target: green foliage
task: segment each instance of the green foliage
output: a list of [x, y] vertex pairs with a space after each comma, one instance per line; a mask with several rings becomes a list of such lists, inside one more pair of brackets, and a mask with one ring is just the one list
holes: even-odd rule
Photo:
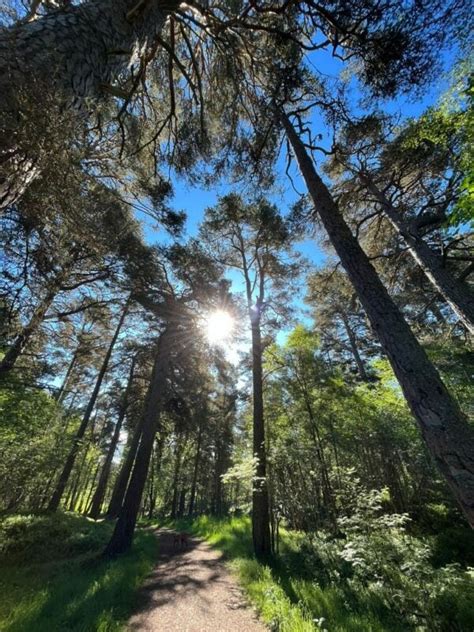
[[114, 632], [120, 630], [136, 604], [136, 591], [153, 564], [156, 553], [156, 540], [152, 534], [138, 533], [133, 549], [130, 553], [115, 561], [102, 560], [99, 556], [111, 534], [112, 524], [97, 523], [69, 514], [56, 514], [52, 516], [11, 516], [0, 523], [0, 555], [2, 570], [0, 581], [0, 629], [5, 632], [23, 632], [28, 629], [37, 632], [81, 631]]
[[29, 509], [40, 505], [44, 491], [55, 467], [63, 462], [68, 441], [64, 441], [74, 429], [77, 420], [64, 418], [62, 409], [49, 394], [39, 389], [25, 387], [11, 380], [0, 391], [0, 507], [5, 510]]
[[427, 631], [446, 631], [469, 632], [474, 624], [473, 602], [474, 584], [472, 577], [456, 563], [438, 567], [432, 564], [433, 549], [430, 538], [413, 537], [406, 532], [407, 517], [399, 514], [385, 514], [381, 510], [388, 497], [385, 490], [366, 492], [356, 483], [353, 487], [356, 508], [346, 519], [341, 519], [337, 538], [322, 531], [311, 536], [283, 530], [280, 556], [268, 566], [260, 563], [252, 557], [250, 520], [246, 517], [223, 520], [203, 516], [192, 523], [184, 521], [178, 523], [178, 528], [187, 528], [224, 552], [247, 594], [271, 629], [286, 632], [305, 632], [309, 630], [334, 630], [338, 632]]

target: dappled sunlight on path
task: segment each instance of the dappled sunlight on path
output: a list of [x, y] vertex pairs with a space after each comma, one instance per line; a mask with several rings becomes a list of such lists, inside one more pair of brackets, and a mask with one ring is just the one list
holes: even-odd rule
[[263, 632], [267, 629], [257, 618], [254, 612], [245, 600], [239, 587], [225, 566], [221, 554], [200, 540], [191, 538], [187, 546], [182, 547], [174, 543], [174, 532], [167, 529], [160, 529], [158, 533], [159, 543], [159, 556], [157, 565], [146, 581], [140, 592], [140, 605], [136, 613], [130, 620], [127, 628], [129, 632]]

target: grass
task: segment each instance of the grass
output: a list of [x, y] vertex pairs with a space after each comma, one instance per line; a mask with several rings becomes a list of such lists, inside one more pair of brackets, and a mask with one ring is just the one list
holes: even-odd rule
[[1, 632], [115, 632], [123, 629], [123, 623], [130, 615], [137, 601], [137, 589], [153, 566], [156, 555], [156, 540], [150, 532], [138, 531], [131, 553], [112, 561], [103, 560], [99, 556], [110, 536], [113, 525], [105, 523], [97, 523], [72, 514], [59, 514], [52, 516], [16, 516], [8, 518], [0, 523], [0, 626]]
[[305, 564], [304, 557], [300, 551], [297, 542], [298, 536], [283, 531], [280, 557], [269, 564], [262, 564], [253, 557], [252, 550], [250, 518], [219, 519], [203, 516], [193, 521], [179, 520], [169, 524], [180, 530], [186, 530], [206, 540], [224, 553], [249, 599], [257, 609], [263, 621], [272, 629], [281, 632], [307, 632], [328, 629], [332, 632], [400, 632], [407, 629], [388, 622], [378, 603], [370, 602], [367, 595], [356, 596], [335, 585], [322, 586], [315, 582]]
[[425, 625], [420, 626], [408, 611], [403, 614], [403, 608], [397, 608], [397, 587], [392, 591], [385, 585], [380, 591], [376, 583], [366, 584], [333, 572], [337, 568], [341, 569], [340, 562], [321, 566], [321, 560], [317, 561], [308, 554], [301, 534], [283, 531], [281, 541], [280, 556], [268, 564], [262, 564], [252, 556], [251, 526], [249, 518], [219, 519], [203, 516], [194, 521], [182, 520], [167, 524], [181, 530], [186, 530], [205, 539], [225, 554], [250, 600], [258, 610], [262, 619], [271, 629], [280, 632], [306, 632], [326, 629], [332, 632], [405, 632], [417, 630], [456, 632], [471, 632], [474, 616], [472, 605], [473, 586], [465, 584], [453, 594], [448, 591], [442, 596], [446, 605], [438, 604], [445, 613], [441, 617], [427, 620]]

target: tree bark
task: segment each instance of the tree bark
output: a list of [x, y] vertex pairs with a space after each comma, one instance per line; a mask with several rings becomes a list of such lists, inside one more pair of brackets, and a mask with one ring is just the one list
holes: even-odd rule
[[30, 340], [38, 330], [42, 323], [50, 306], [59, 292], [66, 278], [70, 268], [68, 267], [58, 273], [52, 281], [47, 285], [49, 286], [43, 299], [36, 307], [28, 323], [22, 330], [16, 338], [14, 343], [8, 350], [0, 362], [0, 376], [5, 375], [14, 368], [16, 363]]
[[131, 441], [125, 456], [123, 459], [117, 479], [114, 486], [108, 509], [106, 514], [106, 518], [111, 519], [117, 518], [121, 509], [134, 463], [141, 437], [143, 422], [143, 416], [136, 427], [132, 435]]
[[348, 337], [351, 349], [360, 377], [364, 381], [368, 381], [368, 376], [357, 346], [357, 341], [354, 332], [351, 327], [348, 319], [345, 314], [341, 313], [341, 317]]
[[192, 483], [191, 487], [188, 514], [189, 517], [192, 517], [194, 513], [194, 509], [196, 493], [197, 483], [200, 461], [202, 439], [202, 435], [203, 421], [199, 425], [195, 457], [194, 462]]
[[65, 396], [66, 390], [73, 370], [76, 364], [78, 351], [79, 347], [75, 350], [70, 362], [61, 386], [58, 390], [55, 395], [55, 399], [58, 403], [62, 403]]
[[361, 179], [380, 204], [384, 213], [392, 225], [405, 242], [411, 255], [433, 286], [446, 301], [470, 333], [474, 335], [474, 296], [468, 285], [457, 279], [444, 267], [442, 258], [433, 251], [420, 236], [412, 233], [409, 226], [401, 219], [398, 211], [378, 188], [369, 176], [363, 174]]
[[94, 520], [98, 518], [104, 499], [113, 459], [120, 436], [120, 433], [127, 409], [129, 392], [133, 381], [133, 377], [136, 360], [136, 357], [133, 357], [131, 365], [127, 384], [119, 410], [119, 415], [114, 430], [109, 448], [102, 468], [97, 486], [92, 501], [90, 515]]
[[58, 481], [48, 507], [49, 511], [56, 511], [58, 508], [75, 462], [82, 438], [83, 438], [87, 428], [104, 378], [107, 371], [112, 352], [120, 332], [127, 313], [129, 308], [130, 300], [127, 300], [113, 336], [108, 348], [101, 367], [97, 377], [95, 385], [87, 406], [81, 423], [74, 438], [73, 443], [65, 464]]
[[[174, 0], [141, 1], [137, 0], [90, 0], [79, 4], [70, 3], [63, 9], [53, 11], [33, 21], [20, 23], [0, 33], [0, 146], [0, 208], [4, 208], [15, 201], [40, 170], [41, 159], [46, 157], [49, 139], [48, 129], [54, 122], [44, 120], [70, 109], [85, 113], [114, 89], [110, 85], [129, 70], [149, 48], [161, 31], [170, 12], [180, 4]], [[29, 148], [26, 138], [18, 145], [24, 123], [19, 113], [26, 111], [31, 119], [41, 113], [44, 125], [38, 124], [34, 129], [39, 138], [31, 139]]]
[[179, 487], [181, 467], [181, 459], [184, 448], [185, 441], [182, 440], [180, 435], [178, 435], [176, 448], [175, 453], [175, 463], [172, 486], [173, 492], [171, 510], [170, 514], [170, 518], [174, 520], [177, 516], [178, 505], [179, 495]]
[[252, 349], [253, 406], [253, 454], [257, 461], [252, 497], [252, 535], [255, 554], [259, 557], [271, 555], [270, 520], [269, 509], [268, 486], [266, 476], [266, 458], [263, 391], [262, 349], [260, 325], [258, 314], [251, 313]]
[[159, 419], [165, 393], [168, 375], [172, 340], [172, 329], [169, 325], [160, 336], [143, 416], [143, 422], [141, 439], [131, 477], [122, 507], [111, 539], [104, 552], [105, 557], [114, 557], [129, 550], [132, 543], [136, 522], [145, 485]]
[[367, 256], [350, 230], [330, 192], [317, 173], [311, 158], [286, 114], [281, 113], [280, 117], [319, 217], [353, 285], [396, 375], [409, 406], [419, 426], [426, 445], [455, 496], [470, 524], [474, 527], [474, 437], [466, 419], [444, 385], [439, 375], [386, 290]]

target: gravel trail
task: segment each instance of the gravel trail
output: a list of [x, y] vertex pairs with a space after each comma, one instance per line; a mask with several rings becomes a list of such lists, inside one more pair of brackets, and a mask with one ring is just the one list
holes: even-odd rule
[[221, 554], [199, 539], [190, 538], [187, 546], [182, 547], [174, 543], [174, 532], [167, 529], [161, 529], [156, 533], [159, 540], [159, 555], [156, 566], [140, 590], [140, 605], [136, 613], [129, 621], [127, 629], [130, 632], [264, 632], [268, 629], [258, 620], [255, 613], [245, 599], [235, 580], [225, 566]]

